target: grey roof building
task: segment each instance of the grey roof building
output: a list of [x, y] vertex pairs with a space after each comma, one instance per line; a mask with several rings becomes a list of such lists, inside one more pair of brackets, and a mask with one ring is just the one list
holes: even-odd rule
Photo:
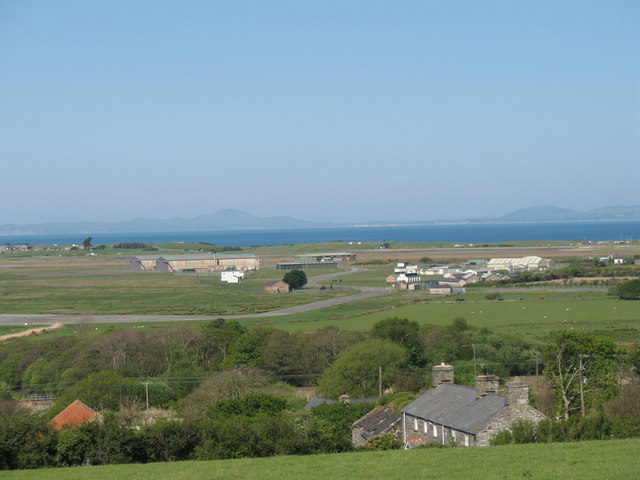
[[375, 404], [378, 398], [349, 398], [348, 396], [344, 396], [337, 400], [319, 397], [313, 397], [303, 408], [303, 410], [307, 410], [323, 404], [332, 404], [340, 402], [345, 404], [358, 403], [368, 403]]
[[352, 426], [352, 441], [355, 446], [364, 446], [369, 439], [382, 435], [391, 434], [398, 437], [402, 429], [402, 415], [386, 405], [374, 409], [357, 421]]
[[[498, 377], [492, 376], [479, 377], [475, 388], [453, 384], [446, 377], [444, 382], [438, 382], [438, 373], [434, 371], [434, 382], [435, 386], [402, 409], [403, 419], [403, 440], [408, 448], [428, 443], [440, 443], [444, 445], [469, 446], [486, 446], [498, 432], [507, 429], [517, 420], [529, 420], [537, 423], [546, 417], [528, 404], [528, 386], [517, 379], [506, 384], [506, 395], [496, 394]], [[443, 365], [434, 368], [443, 369]]]

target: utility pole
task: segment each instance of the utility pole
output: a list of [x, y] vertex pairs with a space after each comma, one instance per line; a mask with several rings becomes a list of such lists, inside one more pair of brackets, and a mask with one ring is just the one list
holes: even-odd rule
[[474, 382], [477, 377], [477, 373], [476, 354], [476, 349], [475, 344], [472, 344], [473, 351], [474, 369]]
[[536, 365], [536, 387], [538, 387], [539, 371], [539, 356], [540, 352], [536, 351], [536, 355], [535, 359]]
[[148, 387], [149, 383], [148, 381], [143, 383], [145, 386], [146, 405], [146, 412], [148, 415], [149, 411], [149, 402]]
[[580, 400], [581, 416], [585, 416], [584, 396], [583, 393], [583, 367], [582, 358], [585, 357], [585, 358], [590, 356], [589, 355], [581, 354], [579, 356], [579, 370], [580, 374], [579, 375], [580, 387], [579, 392], [580, 390]]
[[460, 345], [463, 346], [471, 346], [473, 350], [473, 356], [474, 374], [474, 383], [477, 383], [477, 373], [476, 354], [476, 349], [475, 344], [471, 344], [469, 345]]
[[379, 369], [379, 396], [381, 399], [382, 395], [382, 367], [380, 364]]

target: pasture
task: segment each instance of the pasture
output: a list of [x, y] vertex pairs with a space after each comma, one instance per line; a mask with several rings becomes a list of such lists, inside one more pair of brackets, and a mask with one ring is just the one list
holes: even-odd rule
[[221, 282], [215, 276], [185, 276], [170, 274], [140, 273], [130, 273], [105, 269], [101, 271], [81, 271], [60, 269], [50, 270], [39, 267], [31, 270], [4, 270], [0, 276], [0, 313], [83, 314], [125, 314], [138, 315], [152, 314], [175, 315], [224, 315], [257, 313], [279, 309], [344, 295], [344, 292], [328, 290], [309, 289], [289, 294], [274, 295], [263, 292], [264, 280], [282, 278], [283, 273], [272, 270], [261, 270], [240, 285], [232, 285]]
[[238, 479], [258, 478], [262, 480], [300, 479], [311, 480], [323, 480], [330, 478], [335, 480], [368, 479], [405, 479], [410, 478], [447, 479], [452, 478], [498, 480], [518, 478], [596, 480], [637, 478], [640, 467], [640, 439], [566, 443], [515, 445], [480, 448], [434, 448], [403, 451], [361, 452], [325, 455], [291, 456], [229, 460], [96, 466], [2, 472], [5, 480], [63, 480], [106, 480], [134, 478], [162, 478], [167, 480]]
[[[231, 318], [235, 315], [253, 315], [330, 298], [352, 295], [353, 291], [341, 287], [384, 287], [386, 276], [393, 272], [394, 262], [383, 265], [364, 265], [364, 271], [321, 282], [325, 290], [309, 287], [299, 292], [278, 295], [266, 294], [263, 290], [264, 281], [281, 279], [285, 272], [275, 270], [272, 265], [280, 261], [290, 261], [295, 254], [347, 250], [356, 252], [360, 258], [409, 260], [413, 258], [463, 255], [468, 258], [528, 253], [569, 255], [615, 248], [630, 256], [639, 246], [571, 245], [566, 242], [535, 246], [521, 241], [512, 247], [487, 246], [456, 248], [451, 245], [390, 243], [393, 248], [381, 250], [373, 243], [328, 242], [319, 244], [283, 245], [271, 247], [253, 247], [242, 250], [260, 255], [267, 267], [253, 273], [243, 283], [232, 285], [220, 282], [216, 276], [160, 274], [128, 272], [125, 254], [148, 253], [131, 251], [108, 255], [35, 256], [19, 257], [4, 254], [0, 256], [0, 313], [162, 315], [206, 316]], [[240, 319], [244, 325], [265, 325], [292, 331], [309, 331], [332, 325], [347, 330], [367, 331], [379, 320], [393, 316], [414, 320], [421, 324], [448, 325], [457, 317], [464, 317], [470, 325], [499, 332], [542, 338], [552, 331], [571, 329], [608, 336], [619, 342], [640, 343], [640, 303], [619, 301], [602, 293], [559, 288], [526, 289], [520, 288], [502, 292], [503, 301], [490, 301], [485, 298], [491, 289], [473, 287], [460, 297], [434, 298], [420, 292], [395, 292], [382, 296], [291, 315]], [[159, 252], [182, 253], [206, 249], [208, 245], [168, 243], [156, 246]], [[333, 273], [337, 270], [307, 271], [310, 276]]]
[[[303, 313], [292, 316], [272, 317], [266, 320], [269, 325], [291, 331], [315, 330], [330, 325], [346, 330], [369, 330], [377, 321], [391, 317], [407, 318], [422, 324], [449, 325], [457, 317], [464, 317], [471, 326], [489, 329], [496, 332], [540, 338], [553, 331], [576, 330], [585, 333], [597, 333], [622, 342], [640, 343], [640, 302], [616, 300], [601, 292], [579, 292], [547, 289], [538, 291], [502, 292], [503, 301], [487, 300], [486, 295], [494, 290], [486, 289], [472, 289], [472, 292], [456, 297], [435, 297], [395, 293], [388, 296], [375, 298]], [[265, 324], [265, 319], [242, 320], [247, 323]]]

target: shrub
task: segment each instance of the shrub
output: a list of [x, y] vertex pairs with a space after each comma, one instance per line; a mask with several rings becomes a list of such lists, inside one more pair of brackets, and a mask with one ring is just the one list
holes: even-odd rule
[[386, 434], [371, 438], [366, 442], [365, 447], [366, 449], [379, 451], [386, 450], [396, 450], [402, 448], [403, 443], [394, 436], [390, 434]]

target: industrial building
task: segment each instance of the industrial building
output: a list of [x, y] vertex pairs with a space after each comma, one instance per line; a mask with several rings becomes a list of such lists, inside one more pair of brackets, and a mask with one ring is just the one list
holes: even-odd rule
[[138, 271], [163, 272], [208, 272], [225, 270], [231, 268], [238, 270], [256, 270], [260, 268], [260, 259], [256, 255], [250, 254], [185, 254], [183, 255], [145, 255], [132, 257], [128, 259], [129, 263], [129, 270]]

